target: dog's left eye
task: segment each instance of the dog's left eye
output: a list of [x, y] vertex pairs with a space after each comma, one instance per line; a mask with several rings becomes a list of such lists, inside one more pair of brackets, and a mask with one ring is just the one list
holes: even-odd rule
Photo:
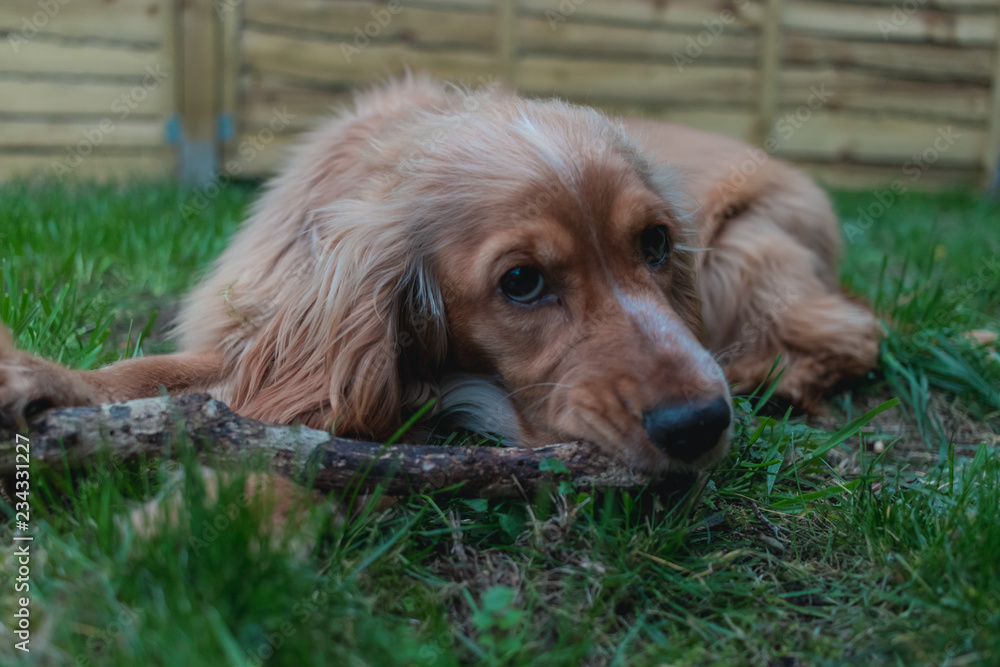
[[543, 295], [545, 288], [545, 282], [541, 272], [535, 267], [521, 266], [509, 270], [501, 277], [499, 285], [502, 292], [511, 300], [521, 303], [531, 303]]
[[669, 233], [666, 227], [661, 225], [645, 229], [640, 235], [639, 240], [643, 256], [646, 262], [651, 266], [657, 266], [663, 263], [667, 259], [670, 249]]

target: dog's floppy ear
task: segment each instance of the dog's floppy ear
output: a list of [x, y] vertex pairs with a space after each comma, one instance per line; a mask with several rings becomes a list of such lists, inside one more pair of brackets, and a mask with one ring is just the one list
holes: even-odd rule
[[279, 311], [260, 331], [238, 365], [233, 408], [255, 418], [286, 423], [298, 421], [317, 428], [332, 428], [339, 434], [384, 439], [399, 427], [404, 411], [414, 410], [438, 393], [433, 380], [445, 350], [444, 310], [437, 285], [420, 254], [420, 248], [402, 222], [387, 219], [389, 211], [365, 202], [344, 199], [322, 212], [326, 221], [312, 230], [314, 250], [318, 253], [313, 271], [307, 273], [298, 301], [280, 304]]

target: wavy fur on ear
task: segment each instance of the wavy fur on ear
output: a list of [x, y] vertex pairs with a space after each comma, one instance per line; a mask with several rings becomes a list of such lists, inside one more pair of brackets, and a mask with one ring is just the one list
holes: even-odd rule
[[450, 102], [443, 86], [423, 77], [407, 77], [356, 95], [356, 104], [309, 134], [292, 154], [286, 168], [269, 185], [250, 216], [209, 275], [187, 298], [175, 328], [180, 350], [217, 351], [224, 357], [225, 376], [211, 392], [246, 416], [283, 423], [298, 422], [347, 434], [375, 438], [390, 436], [407, 410], [416, 408], [437, 393], [435, 366], [443, 356], [446, 337], [441, 298], [431, 272], [426, 236], [413, 230], [423, 222], [414, 209], [414, 195], [395, 194], [394, 186], [408, 183], [404, 173], [391, 184], [391, 169], [402, 157], [392, 152], [412, 145], [412, 137], [395, 135], [421, 127], [414, 119]]
[[399, 427], [404, 410], [414, 410], [437, 393], [435, 366], [444, 355], [443, 307], [438, 289], [407, 230], [392, 207], [355, 200], [341, 200], [318, 212], [321, 220], [314, 231], [322, 246], [300, 300], [281, 304], [242, 353], [234, 378], [232, 405], [237, 411], [255, 418], [284, 423], [298, 421], [318, 428], [333, 428], [339, 433], [383, 439]]

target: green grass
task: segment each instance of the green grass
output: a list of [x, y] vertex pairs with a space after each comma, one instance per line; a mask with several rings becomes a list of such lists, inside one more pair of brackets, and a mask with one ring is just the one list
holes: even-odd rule
[[[276, 535], [267, 525], [268, 507], [245, 502], [241, 470], [210, 500], [192, 464], [179, 479], [156, 462], [104, 462], [87, 471], [32, 471], [32, 652], [13, 649], [14, 559], [9, 527], [0, 530], [0, 664], [77, 665], [494, 665], [795, 664], [992, 665], [1000, 663], [1000, 453], [995, 445], [1000, 428], [1000, 361], [993, 350], [968, 344], [965, 331], [1000, 330], [1000, 271], [983, 280], [976, 273], [1000, 255], [1000, 211], [995, 203], [964, 194], [910, 195], [899, 201], [849, 246], [843, 276], [850, 289], [875, 303], [888, 324], [882, 365], [864, 384], [830, 401], [831, 416], [818, 422], [762, 415], [760, 400], [737, 399], [738, 429], [732, 452], [697, 496], [666, 507], [652, 497], [572, 488], [528, 502], [459, 501], [425, 495], [405, 499], [381, 514], [368, 510], [345, 521], [332, 520], [323, 505], [303, 513]], [[226, 188], [202, 212], [184, 221], [179, 211], [189, 194], [168, 185], [138, 183], [127, 188], [0, 185], [1, 320], [11, 326], [23, 348], [83, 369], [127, 356], [169, 350], [159, 320], [225, 244], [253, 198], [252, 186]], [[177, 483], [185, 500], [176, 519], [145, 535], [121, 519], [130, 508]], [[843, 192], [835, 197], [846, 224], [873, 200], [870, 194]], [[190, 463], [186, 447], [178, 442], [181, 463]]]
[[960, 194], [911, 194], [892, 205], [884, 216], [862, 229], [868, 222], [859, 211], [868, 211], [876, 199], [868, 193], [843, 193], [837, 201], [848, 232], [848, 254], [844, 272], [845, 282], [870, 300], [891, 325], [882, 347], [884, 377], [894, 393], [904, 399], [922, 434], [943, 453], [951, 433], [931, 412], [928, 402], [932, 389], [959, 397], [978, 420], [995, 422], [1000, 416], [1000, 367], [995, 350], [972, 345], [963, 334], [976, 330], [1000, 331], [1000, 208], [995, 200], [971, 198]]

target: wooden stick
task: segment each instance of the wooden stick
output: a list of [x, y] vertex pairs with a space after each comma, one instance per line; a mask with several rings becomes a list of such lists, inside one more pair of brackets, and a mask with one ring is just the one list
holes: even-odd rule
[[[180, 433], [187, 437], [205, 463], [235, 464], [256, 457], [269, 461], [271, 471], [324, 492], [355, 489], [369, 491], [381, 484], [390, 496], [455, 488], [448, 492], [460, 497], [517, 498], [557, 483], [559, 479], [571, 479], [579, 487], [643, 487], [655, 480], [631, 470], [596, 447], [574, 442], [557, 444], [535, 449], [504, 447], [466, 447], [419, 445], [386, 445], [339, 438], [322, 431], [299, 426], [278, 426], [239, 416], [222, 403], [202, 393], [184, 396], [153, 398], [98, 406], [49, 410], [33, 419], [21, 436], [0, 427], [0, 475], [11, 475], [17, 468], [17, 442], [28, 438], [32, 468], [42, 465], [80, 467], [94, 462], [102, 451], [109, 451], [117, 459], [169, 457]], [[557, 459], [565, 465], [569, 475], [539, 469], [545, 459]]]

